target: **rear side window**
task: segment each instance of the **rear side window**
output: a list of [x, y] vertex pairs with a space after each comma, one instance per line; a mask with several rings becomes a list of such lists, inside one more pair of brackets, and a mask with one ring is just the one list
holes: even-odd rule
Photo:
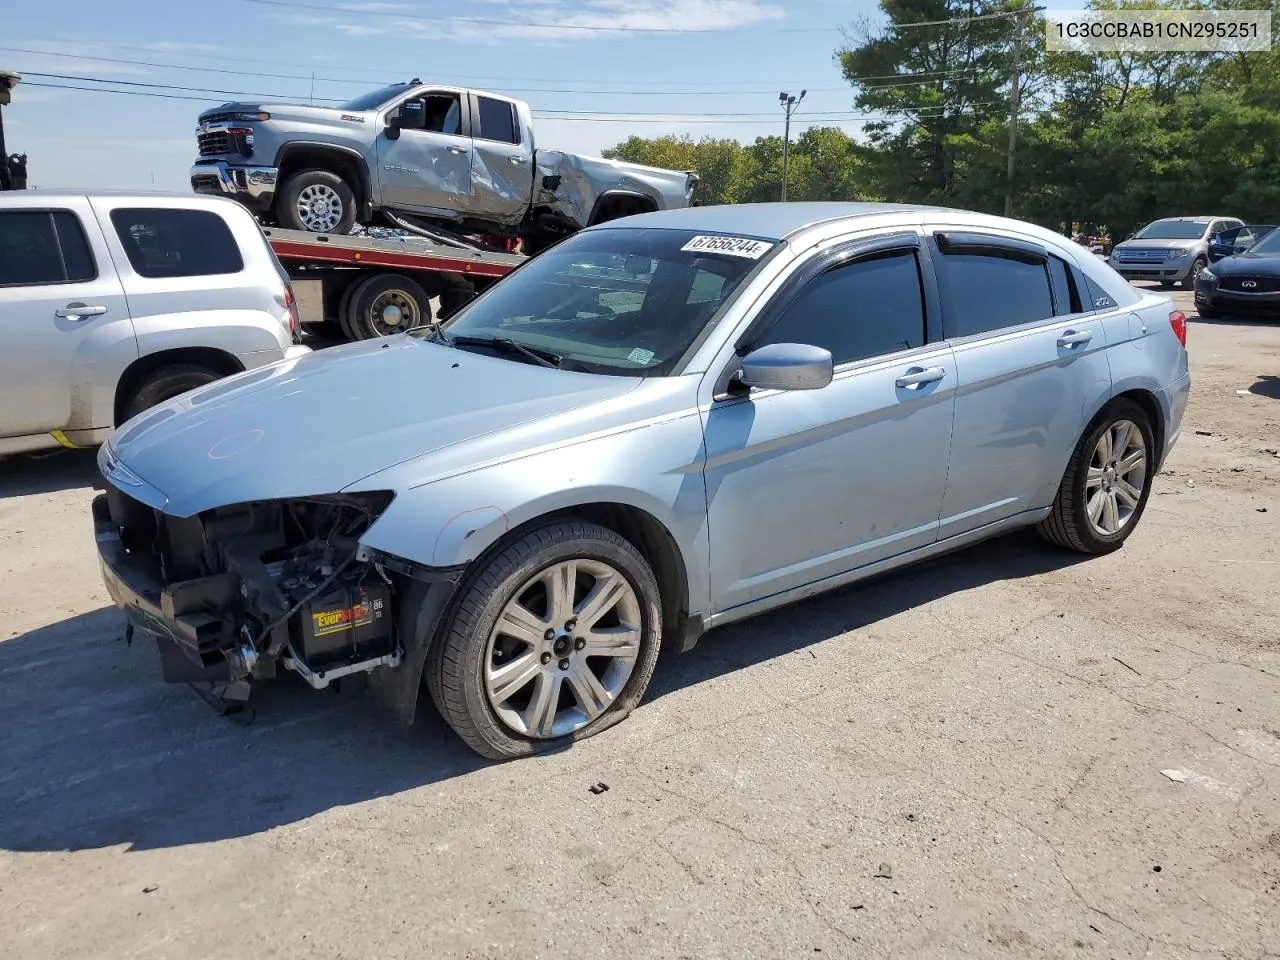
[[204, 210], [141, 208], [113, 210], [111, 220], [133, 269], [141, 277], [152, 279], [193, 277], [234, 274], [244, 269], [243, 259], [233, 236], [225, 221], [215, 213]]
[[1056, 315], [1068, 315], [1084, 312], [1081, 295], [1078, 289], [1073, 273], [1065, 261], [1051, 254], [1048, 261], [1048, 267], [1056, 309]]
[[520, 144], [520, 139], [515, 122], [514, 109], [512, 103], [482, 96], [478, 97], [480, 129], [478, 134], [479, 138], [511, 144]]
[[922, 345], [925, 340], [925, 318], [920, 275], [914, 251], [892, 253], [835, 267], [808, 283], [756, 346], [778, 343], [802, 343], [830, 350], [835, 365], [875, 357]]
[[69, 210], [48, 211], [9, 211], [0, 213], [0, 286], [26, 286], [85, 282], [97, 278], [97, 269], [79, 218]]
[[1055, 312], [1049, 274], [1044, 263], [985, 254], [945, 254], [937, 258], [944, 303], [943, 313], [944, 333], [948, 339], [960, 338], [1051, 318]]

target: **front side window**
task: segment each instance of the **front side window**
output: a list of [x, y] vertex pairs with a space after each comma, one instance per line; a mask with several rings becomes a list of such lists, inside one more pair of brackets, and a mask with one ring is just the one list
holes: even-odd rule
[[514, 107], [512, 103], [479, 95], [478, 102], [480, 130], [477, 136], [482, 139], [516, 145], [521, 142], [516, 125]]
[[925, 313], [919, 268], [914, 251], [894, 251], [831, 268], [808, 283], [754, 347], [778, 343], [801, 343], [830, 350], [834, 364], [847, 363], [918, 347], [925, 342]]
[[462, 136], [461, 98], [456, 94], [448, 93], [436, 93], [423, 97], [425, 112], [424, 130], [454, 136]]
[[[539, 352], [564, 369], [628, 376], [666, 376], [719, 312], [729, 297], [778, 245], [772, 240], [701, 235], [691, 231], [613, 228], [580, 232], [533, 259], [468, 304], [443, 326], [443, 335], [462, 349], [493, 350], [504, 357], [523, 360], [511, 343]], [[425, 339], [433, 335], [430, 328], [420, 328], [412, 334]]]
[[111, 220], [135, 274], [145, 278], [156, 279], [233, 274], [242, 271], [244, 264], [238, 246], [225, 221], [215, 213], [207, 210], [141, 208], [113, 210]]
[[84, 282], [96, 279], [97, 271], [87, 239], [77, 216], [69, 210], [47, 211], [7, 211], [0, 214], [0, 286], [29, 286]]
[[950, 340], [1055, 317], [1055, 311], [1049, 274], [1044, 262], [984, 253], [943, 254], [936, 260], [943, 297], [943, 319], [945, 336]]

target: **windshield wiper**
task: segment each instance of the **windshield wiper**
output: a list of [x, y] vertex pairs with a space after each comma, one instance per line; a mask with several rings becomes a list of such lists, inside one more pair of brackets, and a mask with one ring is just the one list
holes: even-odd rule
[[448, 339], [444, 342], [457, 346], [480, 346], [489, 347], [510, 354], [520, 354], [545, 367], [558, 368], [565, 358], [552, 352], [526, 346], [508, 338], [459, 335]]

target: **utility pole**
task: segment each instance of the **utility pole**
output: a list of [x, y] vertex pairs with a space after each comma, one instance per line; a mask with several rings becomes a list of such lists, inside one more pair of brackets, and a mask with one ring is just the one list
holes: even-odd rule
[[0, 190], [10, 190], [13, 186], [10, 175], [9, 157], [5, 143], [3, 124], [3, 107], [8, 105], [11, 101], [11, 91], [21, 81], [21, 75], [10, 71], [0, 70]]
[[802, 89], [798, 97], [784, 92], [779, 93], [779, 103], [784, 108], [785, 117], [783, 153], [783, 173], [781, 193], [781, 200], [786, 203], [789, 169], [789, 135], [791, 116], [805, 96], [807, 91]]
[[1014, 30], [1014, 59], [1010, 98], [1009, 135], [1007, 160], [1006, 189], [1004, 214], [1007, 218], [1013, 215], [1013, 205], [1016, 143], [1017, 138], [1021, 92], [1020, 78], [1023, 37], [1023, 14], [1031, 12], [1031, 8], [1026, 8], [1012, 19]]

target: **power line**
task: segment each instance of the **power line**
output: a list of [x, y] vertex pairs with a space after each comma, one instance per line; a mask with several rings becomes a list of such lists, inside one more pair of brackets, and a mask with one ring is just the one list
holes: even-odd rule
[[[483, 17], [436, 16], [380, 10], [358, 10], [286, 0], [240, 0], [243, 2], [266, 6], [297, 9], [339, 16], [375, 17], [400, 21], [414, 21], [468, 24], [485, 27], [500, 26], [550, 29], [558, 31], [573, 31], [595, 33], [693, 34], [717, 34], [740, 33], [745, 31], [713, 28], [647, 27], [608, 26], [539, 21], [520, 21]], [[811, 34], [837, 32], [840, 27], [789, 28], [767, 27], [771, 33]]]
[[993, 19], [1001, 19], [1013, 17], [1019, 17], [1029, 12], [1041, 12], [1048, 8], [1042, 7], [1024, 7], [1016, 10], [998, 12], [941, 20], [890, 24], [891, 29], [909, 29], [956, 24]]
[[[22, 75], [61, 80], [97, 83], [108, 83], [113, 85], [187, 92], [195, 92], [260, 99], [287, 99], [289, 95], [269, 93], [258, 93], [207, 88], [181, 86], [170, 84], [151, 83], [112, 78], [99, 78], [75, 75], [64, 75], [31, 71], [27, 71]], [[346, 102], [335, 98], [314, 98], [333, 103]]]
[[[583, 111], [561, 111], [545, 110], [534, 114], [536, 119], [585, 122], [640, 123], [717, 123], [734, 124], [777, 123], [773, 115], [720, 113], [614, 113]], [[66, 90], [147, 97], [202, 103], [209, 103], [206, 98], [144, 90], [121, 90], [104, 87], [24, 81], [23, 86], [60, 90]], [[807, 117], [826, 117], [831, 122], [884, 122], [892, 117], [849, 115], [840, 111], [806, 112]], [[915, 109], [887, 111], [894, 114], [923, 115], [927, 119], [937, 116], [933, 111], [946, 109], [940, 105]], [[969, 108], [990, 105], [983, 102], [965, 105]], [[1003, 106], [1001, 101], [988, 102]]]

